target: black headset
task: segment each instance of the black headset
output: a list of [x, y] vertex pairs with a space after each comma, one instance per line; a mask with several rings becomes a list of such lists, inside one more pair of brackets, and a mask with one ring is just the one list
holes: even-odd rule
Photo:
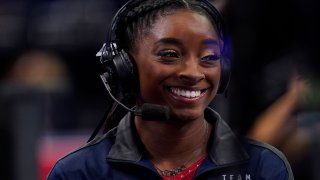
[[[100, 76], [105, 79], [111, 87], [109, 88], [124, 94], [136, 94], [139, 86], [138, 76], [134, 61], [132, 59], [129, 54], [122, 49], [117, 41], [116, 34], [115, 32], [118, 26], [118, 24], [122, 19], [122, 18], [127, 11], [129, 9], [137, 3], [141, 2], [141, 0], [130, 0], [122, 6], [114, 16], [109, 29], [108, 38], [107, 42], [103, 46], [97, 54], [97, 56], [100, 56], [100, 61], [102, 65], [104, 73]], [[220, 38], [224, 40], [225, 36], [225, 28], [223, 23], [223, 19], [218, 11], [209, 1], [205, 0], [199, 0], [201, 5], [213, 19]], [[223, 52], [221, 52], [221, 56], [220, 60], [221, 64], [221, 73], [220, 82], [217, 94], [224, 94], [228, 85], [230, 77], [230, 63], [229, 58], [226, 58]], [[224, 47], [220, 48], [223, 51], [225, 44]]]

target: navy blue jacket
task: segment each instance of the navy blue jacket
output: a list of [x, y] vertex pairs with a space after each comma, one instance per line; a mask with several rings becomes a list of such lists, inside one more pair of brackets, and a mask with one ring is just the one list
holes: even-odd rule
[[[55, 165], [48, 176], [48, 180], [99, 180], [106, 179], [125, 180], [162, 179], [151, 162], [145, 154], [141, 143], [134, 126], [132, 113], [128, 113], [121, 121], [117, 127], [101, 137], [95, 139], [82, 147], [59, 160]], [[205, 119], [215, 127], [211, 135], [207, 157], [199, 167], [196, 172], [194, 179], [229, 180], [293, 180], [293, 175], [289, 164], [283, 154], [271, 146], [266, 144], [247, 139], [243, 140], [238, 140], [229, 127], [220, 117], [216, 112], [209, 108], [205, 109]]]

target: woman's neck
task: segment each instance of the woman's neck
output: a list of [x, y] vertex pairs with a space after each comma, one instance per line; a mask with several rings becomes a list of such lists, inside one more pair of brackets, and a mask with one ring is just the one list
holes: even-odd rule
[[137, 117], [135, 119], [135, 124], [139, 135], [149, 155], [151, 160], [158, 168], [167, 169], [171, 169], [181, 165], [187, 165], [197, 160], [206, 153], [207, 141], [211, 130], [211, 126], [203, 119], [190, 122], [183, 124], [184, 125], [169, 124], [165, 122], [155, 121], [143, 121]]

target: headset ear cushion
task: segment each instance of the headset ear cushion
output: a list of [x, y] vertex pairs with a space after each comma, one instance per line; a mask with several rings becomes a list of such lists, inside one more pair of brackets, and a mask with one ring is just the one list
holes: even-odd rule
[[117, 53], [113, 60], [114, 66], [116, 70], [116, 73], [118, 77], [118, 84], [119, 84], [122, 91], [128, 92], [132, 92], [136, 90], [137, 88], [138, 83], [137, 80], [136, 69], [134, 63], [129, 56], [124, 50], [122, 50]]
[[228, 86], [230, 79], [231, 67], [231, 63], [229, 59], [224, 57], [222, 58], [221, 59], [221, 73], [219, 87], [217, 92], [218, 94], [222, 94], [225, 93], [226, 90]]

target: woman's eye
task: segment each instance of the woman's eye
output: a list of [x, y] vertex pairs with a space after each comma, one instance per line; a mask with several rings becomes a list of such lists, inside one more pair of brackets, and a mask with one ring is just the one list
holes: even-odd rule
[[219, 60], [221, 58], [220, 55], [219, 55], [213, 54], [215, 55], [209, 55], [201, 58], [201, 61], [208, 62], [213, 62]]
[[166, 59], [172, 60], [176, 59], [180, 57], [178, 53], [176, 51], [172, 50], [163, 50], [165, 51], [160, 51], [158, 54], [158, 55], [161, 59], [168, 60]]

